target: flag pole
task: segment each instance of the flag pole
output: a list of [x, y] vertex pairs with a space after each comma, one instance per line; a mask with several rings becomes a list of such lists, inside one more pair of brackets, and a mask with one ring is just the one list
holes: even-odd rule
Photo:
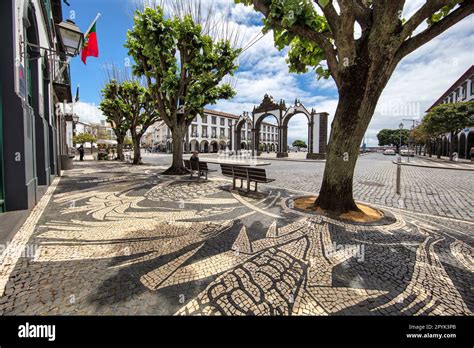
[[88, 29], [85, 33], [85, 34], [89, 33], [93, 26], [101, 16], [101, 13], [98, 13], [95, 18], [92, 22]]

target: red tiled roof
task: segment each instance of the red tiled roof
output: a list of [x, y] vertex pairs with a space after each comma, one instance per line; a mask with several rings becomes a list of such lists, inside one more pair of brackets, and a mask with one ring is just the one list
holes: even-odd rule
[[441, 104], [444, 99], [463, 83], [466, 79], [470, 77], [470, 75], [474, 75], [474, 64], [451, 86], [427, 111], [428, 112], [433, 108], [438, 105]]

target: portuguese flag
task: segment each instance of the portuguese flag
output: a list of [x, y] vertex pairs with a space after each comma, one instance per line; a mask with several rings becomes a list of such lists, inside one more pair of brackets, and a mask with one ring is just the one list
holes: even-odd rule
[[85, 65], [86, 63], [87, 57], [91, 56], [94, 57], [99, 57], [99, 52], [97, 36], [96, 29], [96, 23], [95, 21], [91, 28], [85, 35], [84, 41], [82, 49], [81, 58], [81, 59]]

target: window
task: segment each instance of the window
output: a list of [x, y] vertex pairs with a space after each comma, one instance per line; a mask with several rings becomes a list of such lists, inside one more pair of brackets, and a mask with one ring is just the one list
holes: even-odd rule
[[242, 140], [246, 140], [246, 132], [244, 131], [243, 130], [241, 136]]
[[471, 85], [471, 89], [470, 94], [473, 95], [474, 95], [474, 76], [472, 76], [470, 77]]
[[206, 126], [202, 126], [202, 136], [203, 138], [207, 138], [208, 136], [208, 127]]
[[217, 138], [217, 129], [216, 127], [212, 127], [211, 136], [211, 138]]
[[468, 82], [466, 81], [462, 86], [462, 98], [463, 100], [467, 98], [467, 88]]
[[233, 124], [232, 120], [230, 119], [228, 119], [228, 126], [232, 126]]
[[220, 135], [221, 137], [225, 137], [225, 130], [226, 129], [222, 128], [220, 130]]
[[217, 123], [217, 118], [214, 116], [212, 116], [211, 123], [214, 125], [218, 124]]
[[197, 133], [197, 125], [192, 125], [191, 130], [191, 135], [192, 137], [196, 137], [198, 136]]
[[203, 115], [202, 118], [202, 123], [206, 124], [208, 122], [208, 118], [207, 115]]
[[220, 124], [221, 126], [225, 126], [225, 119], [221, 117], [220, 120]]

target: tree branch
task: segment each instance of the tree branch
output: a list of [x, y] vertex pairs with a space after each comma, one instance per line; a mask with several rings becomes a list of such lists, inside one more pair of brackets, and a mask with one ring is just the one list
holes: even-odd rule
[[403, 43], [397, 52], [395, 58], [400, 61], [401, 59], [425, 44], [445, 31], [466, 17], [474, 13], [474, 1], [470, 0], [467, 0], [461, 4], [459, 8], [458, 8], [438, 22], [435, 23], [422, 32]]
[[[300, 24], [295, 24], [290, 27], [286, 27], [282, 25], [281, 21], [272, 18], [271, 20], [273, 25], [305, 38], [315, 43], [324, 50], [326, 58], [331, 74], [335, 81], [336, 85], [340, 85], [338, 66], [337, 54], [335, 49], [329, 38], [323, 34], [315, 31], [310, 28]], [[269, 17], [270, 11], [266, 5], [264, 0], [252, 0], [255, 9], [263, 14], [267, 18]]]
[[335, 9], [333, 5], [332, 0], [329, 0], [329, 3], [324, 6], [321, 5], [318, 0], [314, 0], [315, 4], [316, 3], [323, 13], [330, 27], [332, 32], [334, 33], [339, 30], [340, 26], [340, 19], [339, 15]]
[[446, 0], [432, 0], [427, 2], [404, 24], [401, 36], [402, 41], [406, 40], [407, 38], [411, 36], [416, 29], [420, 25], [430, 16], [434, 13], [441, 9], [442, 7], [446, 5]]

